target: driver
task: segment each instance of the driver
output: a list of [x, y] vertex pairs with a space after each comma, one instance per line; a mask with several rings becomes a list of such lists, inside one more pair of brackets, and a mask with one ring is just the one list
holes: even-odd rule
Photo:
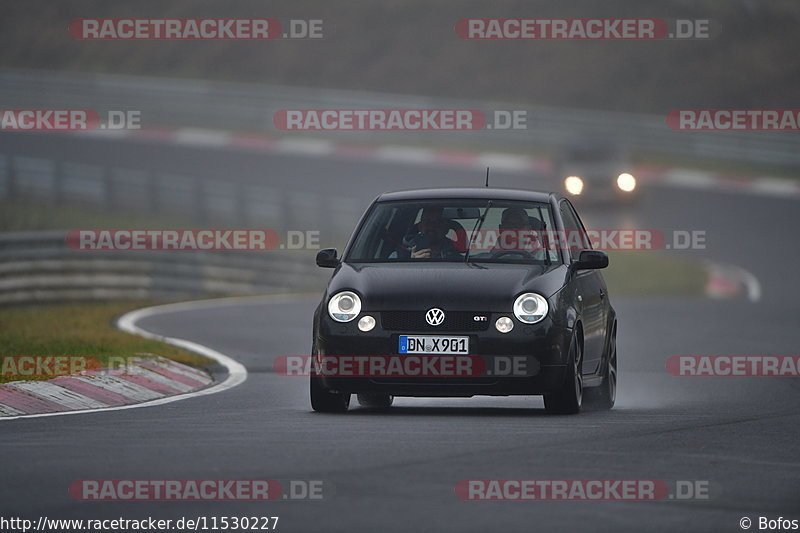
[[446, 236], [450, 228], [446, 220], [443, 216], [443, 207], [429, 207], [423, 209], [418, 227], [418, 233], [403, 240], [408, 247], [407, 256], [413, 259], [443, 259], [460, 258], [461, 254], [454, 245], [453, 241]]

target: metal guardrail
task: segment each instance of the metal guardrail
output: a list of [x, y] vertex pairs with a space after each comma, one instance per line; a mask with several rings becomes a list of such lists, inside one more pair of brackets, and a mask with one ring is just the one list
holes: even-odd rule
[[[514, 151], [539, 148], [557, 148], [577, 137], [598, 136], [618, 143], [623, 149], [636, 153], [710, 158], [787, 167], [800, 167], [800, 137], [790, 132], [682, 132], [669, 129], [663, 116], [511, 104], [507, 102], [488, 102], [379, 93], [252, 84], [94, 74], [8, 70], [0, 72], [0, 97], [4, 107], [33, 108], [77, 108], [94, 109], [101, 113], [113, 109], [140, 110], [144, 127], [150, 124], [242, 130], [276, 133], [271, 119], [277, 110], [291, 108], [465, 108], [486, 110], [527, 110], [529, 126], [524, 130], [483, 130], [472, 132], [449, 132], [379, 133], [390, 142], [443, 140], [449, 142], [476, 142], [499, 149], [513, 147]], [[343, 136], [350, 140], [375, 135], [349, 132], [325, 134], [327, 138]]]
[[314, 252], [288, 253], [281, 251], [253, 252], [210, 252], [188, 251], [169, 252], [119, 251], [82, 251], [68, 248], [64, 231], [0, 233], [0, 304], [78, 300], [141, 299], [178, 299], [230, 295], [245, 295], [292, 290], [322, 290], [328, 277], [314, 265]]
[[330, 239], [347, 237], [363, 207], [352, 197], [324, 195], [308, 188], [289, 191], [286, 183], [267, 183], [212, 176], [203, 177], [139, 168], [109, 166], [7, 153], [0, 146], [0, 199], [22, 199], [53, 204], [80, 204], [111, 212], [121, 210], [142, 215], [190, 221], [198, 226], [209, 223], [249, 227], [267, 227], [279, 232], [325, 229], [325, 237]]

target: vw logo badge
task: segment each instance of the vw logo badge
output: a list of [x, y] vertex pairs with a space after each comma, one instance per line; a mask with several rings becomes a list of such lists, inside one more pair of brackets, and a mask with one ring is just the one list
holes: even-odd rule
[[445, 316], [444, 312], [438, 308], [432, 308], [427, 311], [425, 317], [428, 324], [432, 326], [438, 326], [443, 323]]

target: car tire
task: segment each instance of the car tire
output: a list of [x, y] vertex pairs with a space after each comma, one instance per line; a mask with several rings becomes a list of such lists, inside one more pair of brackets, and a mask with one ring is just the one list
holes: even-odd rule
[[346, 412], [349, 407], [351, 394], [347, 393], [335, 393], [331, 392], [323, 386], [321, 378], [316, 377], [312, 375], [310, 378], [310, 397], [313, 410], [318, 412], [335, 413], [339, 413]]
[[392, 405], [394, 397], [386, 394], [372, 393], [360, 393], [357, 395], [358, 403], [363, 407], [378, 409], [388, 409]]
[[606, 358], [604, 376], [601, 384], [597, 387], [586, 389], [584, 396], [584, 407], [591, 410], [599, 411], [612, 409], [615, 403], [617, 386], [618, 364], [616, 344], [616, 328], [615, 326], [610, 342], [608, 357]]
[[561, 388], [556, 392], [544, 395], [544, 402], [547, 413], [552, 414], [576, 414], [580, 412], [581, 408], [583, 393], [583, 380], [581, 371], [583, 351], [581, 344], [574, 336], [570, 348], [570, 354], [568, 359], [566, 375]]

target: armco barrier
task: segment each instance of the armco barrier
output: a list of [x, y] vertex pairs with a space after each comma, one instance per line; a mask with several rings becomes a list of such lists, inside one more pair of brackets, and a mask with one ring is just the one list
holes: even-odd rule
[[215, 252], [183, 251], [82, 251], [69, 248], [65, 242], [66, 232], [61, 231], [0, 233], [0, 304], [81, 300], [136, 299], [171, 299], [310, 290], [322, 290], [330, 272], [323, 272], [314, 264], [314, 251]]
[[[709, 158], [790, 167], [800, 167], [800, 137], [790, 132], [684, 132], [671, 130], [666, 123], [666, 115], [652, 115], [526, 105], [355, 91], [113, 75], [40, 71], [8, 70], [0, 72], [0, 97], [7, 107], [30, 108], [92, 109], [102, 113], [108, 110], [141, 110], [142, 124], [210, 128], [276, 133], [271, 119], [277, 110], [299, 108], [369, 109], [404, 108], [429, 108], [497, 110], [527, 110], [527, 130], [482, 130], [471, 132], [439, 132], [381, 133], [382, 138], [392, 142], [421, 141], [477, 142], [488, 148], [513, 151], [557, 148], [577, 137], [592, 135], [613, 141], [626, 150], [640, 153]], [[374, 134], [346, 132], [341, 135], [350, 140], [374, 138]], [[325, 139], [338, 134], [326, 133]]]

